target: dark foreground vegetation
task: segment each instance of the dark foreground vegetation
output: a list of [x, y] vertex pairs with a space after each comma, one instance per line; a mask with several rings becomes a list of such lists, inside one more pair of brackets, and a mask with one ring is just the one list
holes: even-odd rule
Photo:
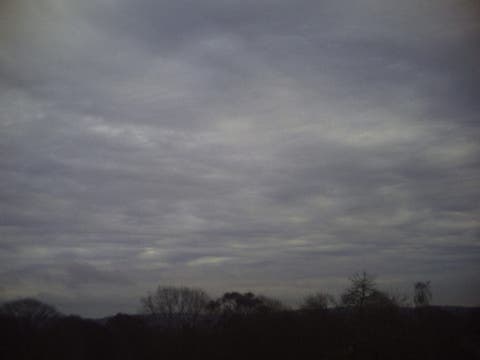
[[85, 319], [75, 316], [63, 316], [52, 307], [33, 299], [24, 299], [3, 304], [0, 309], [0, 359], [172, 359], [181, 358], [230, 359], [277, 358], [296, 359], [449, 359], [480, 359], [480, 308], [435, 307], [428, 305], [429, 293], [427, 285], [416, 290], [414, 301], [416, 306], [407, 306], [399, 299], [378, 291], [365, 273], [352, 279], [352, 286], [346, 290], [338, 302], [330, 295], [315, 293], [305, 299], [300, 309], [288, 309], [278, 301], [249, 293], [228, 293], [212, 301], [202, 290], [189, 288], [161, 287], [143, 299], [144, 314], [134, 315], [118, 314], [112, 317], [97, 320]]

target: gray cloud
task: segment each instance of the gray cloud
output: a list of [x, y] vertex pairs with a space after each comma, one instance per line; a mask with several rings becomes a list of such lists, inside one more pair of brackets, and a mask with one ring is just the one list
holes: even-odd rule
[[479, 244], [479, 139], [477, 94], [480, 77], [476, 64], [479, 8], [474, 1], [403, 2], [368, 0], [353, 3], [345, 1], [126, 1], [121, 0], [72, 2], [20, 0], [0, 3], [9, 20], [0, 22], [0, 203], [0, 289], [2, 297], [36, 296], [59, 305], [65, 311], [95, 316], [122, 311], [136, 311], [138, 298], [160, 282], [202, 286], [213, 294], [232, 289], [261, 291], [295, 303], [305, 292], [321, 289], [339, 294], [352, 272], [365, 269], [377, 274], [381, 284], [409, 292], [413, 280], [432, 279], [436, 303], [478, 304]]

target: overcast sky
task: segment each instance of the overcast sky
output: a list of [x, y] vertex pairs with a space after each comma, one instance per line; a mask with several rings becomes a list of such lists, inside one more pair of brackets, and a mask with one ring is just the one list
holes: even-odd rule
[[57, 306], [62, 312], [93, 316], [138, 311], [140, 298], [161, 283], [202, 287], [214, 296], [228, 290], [247, 291], [275, 296], [294, 305], [307, 293], [320, 290], [339, 295], [354, 272], [365, 270], [376, 275], [380, 288], [411, 294], [414, 280], [431, 280], [435, 304], [480, 305], [480, 99], [480, 6], [477, 0], [167, 0], [0, 0], [0, 299], [33, 296]]

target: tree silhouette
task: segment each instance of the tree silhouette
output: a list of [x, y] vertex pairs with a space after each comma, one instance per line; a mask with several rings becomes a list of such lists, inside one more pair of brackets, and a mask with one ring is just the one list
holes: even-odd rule
[[227, 315], [231, 314], [242, 315], [247, 315], [257, 313], [263, 313], [267, 312], [280, 311], [285, 309], [285, 307], [280, 301], [264, 296], [257, 296], [250, 292], [244, 293], [244, 294], [236, 292], [227, 292], [220, 298], [214, 301], [210, 302], [209, 307], [210, 311]]
[[376, 285], [373, 276], [364, 271], [361, 273], [356, 273], [350, 278], [351, 284], [341, 296], [341, 300], [343, 305], [349, 307], [358, 308], [362, 308], [366, 305], [374, 300], [379, 297], [378, 290], [376, 289]]
[[300, 307], [301, 310], [310, 311], [322, 311], [326, 310], [330, 307], [337, 305], [335, 299], [332, 295], [325, 293], [315, 293], [305, 297]]
[[25, 298], [4, 303], [0, 308], [0, 315], [17, 319], [24, 324], [34, 327], [42, 327], [54, 319], [59, 318], [61, 315], [54, 307], [32, 298]]
[[420, 307], [429, 306], [431, 302], [432, 298], [432, 294], [430, 286], [430, 281], [422, 282], [419, 281], [414, 284], [414, 303], [416, 307]]
[[166, 286], [159, 286], [154, 293], [150, 293], [145, 297], [141, 299], [142, 307], [142, 312], [147, 314], [154, 315], [166, 321], [166, 324], [170, 327], [176, 324], [184, 326], [195, 326], [200, 315], [205, 312], [206, 307], [210, 300], [209, 296], [202, 290], [197, 288]]

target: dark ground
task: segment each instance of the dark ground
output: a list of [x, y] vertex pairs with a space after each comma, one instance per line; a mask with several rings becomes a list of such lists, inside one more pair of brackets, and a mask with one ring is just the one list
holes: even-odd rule
[[36, 324], [34, 320], [3, 316], [0, 320], [0, 359], [165, 359], [188, 358], [229, 359], [276, 358], [301, 359], [305, 358], [326, 359], [419, 359], [426, 360], [480, 359], [480, 308], [428, 307], [419, 309], [405, 308], [367, 309], [360, 311], [340, 308], [320, 311], [282, 311], [248, 314], [228, 314], [204, 317], [194, 326], [168, 326], [161, 320], [147, 316], [121, 314], [101, 320], [84, 319], [73, 316], [63, 316]]

